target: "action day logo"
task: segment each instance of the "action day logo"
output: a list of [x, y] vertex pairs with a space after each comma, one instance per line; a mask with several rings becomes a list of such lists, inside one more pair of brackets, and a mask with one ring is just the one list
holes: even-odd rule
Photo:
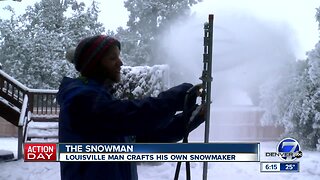
[[302, 154], [301, 147], [297, 140], [296, 140], [292, 138], [285, 138], [280, 141], [277, 147], [277, 152], [266, 152], [266, 156], [269, 157], [273, 157], [277, 156], [281, 159], [285, 161], [292, 161], [302, 157]]

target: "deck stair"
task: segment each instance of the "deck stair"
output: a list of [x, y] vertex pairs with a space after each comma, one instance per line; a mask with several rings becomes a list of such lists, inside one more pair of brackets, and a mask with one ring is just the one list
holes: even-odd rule
[[18, 128], [18, 159], [22, 158], [23, 150], [23, 145], [25, 142], [32, 141], [39, 142], [39, 140], [57, 142], [58, 136], [59, 106], [56, 99], [57, 90], [31, 89], [25, 86], [6, 73], [0, 69], [0, 116]]

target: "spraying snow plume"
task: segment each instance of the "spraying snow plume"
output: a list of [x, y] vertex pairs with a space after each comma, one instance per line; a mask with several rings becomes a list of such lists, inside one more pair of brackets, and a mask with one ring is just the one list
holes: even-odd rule
[[[293, 32], [288, 25], [260, 20], [249, 14], [238, 13], [234, 12], [233, 14], [215, 11], [214, 32], [213, 63], [213, 104], [226, 106], [235, 105], [252, 105], [258, 103], [259, 95], [259, 86], [269, 78], [276, 78], [277, 73], [283, 71], [287, 63], [295, 60], [294, 48], [297, 48]], [[173, 82], [177, 82], [186, 81], [199, 84], [202, 68], [203, 40], [203, 24], [208, 19], [200, 12], [195, 14], [192, 18], [172, 24], [164, 33], [162, 40], [162, 49], [164, 50], [165, 62], [170, 65], [173, 78]]]

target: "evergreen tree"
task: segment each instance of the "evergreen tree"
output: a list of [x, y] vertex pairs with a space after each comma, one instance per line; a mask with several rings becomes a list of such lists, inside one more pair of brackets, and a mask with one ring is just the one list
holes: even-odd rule
[[[320, 40], [313, 50], [307, 53], [308, 57], [305, 61], [298, 61], [293, 64], [287, 74], [283, 74], [279, 79], [273, 80], [261, 87], [261, 99], [262, 97], [261, 105], [266, 111], [262, 119], [264, 123], [275, 123], [285, 127], [285, 131], [284, 136], [288, 136], [296, 138], [301, 143], [303, 147], [320, 150]], [[320, 28], [320, 9], [317, 9], [316, 17]]]
[[167, 65], [156, 65], [151, 67], [147, 66], [137, 66], [133, 67], [127, 66], [123, 66], [121, 72], [121, 81], [114, 86], [115, 92], [115, 96], [121, 99], [139, 99], [150, 96], [155, 98], [161, 92], [168, 89], [169, 83], [168, 79], [169, 73], [168, 71], [169, 69]]
[[155, 52], [157, 48], [157, 40], [162, 30], [170, 24], [174, 20], [180, 17], [184, 17], [189, 16], [190, 12], [190, 7], [195, 4], [202, 0], [161, 0], [163, 1], [155, 0], [125, 0], [125, 6], [130, 13], [129, 17], [129, 21], [127, 23], [128, 29], [119, 28], [117, 32], [117, 37], [121, 39], [123, 46], [122, 53], [124, 57], [125, 62], [129, 65], [148, 65], [153, 64], [158, 61]]
[[[75, 46], [83, 37], [101, 33], [105, 31], [102, 24], [97, 21], [99, 11], [95, 0], [88, 9], [84, 3], [78, 3], [74, 0], [63, 1], [57, 0], [43, 0], [33, 6], [29, 6], [24, 14], [16, 16], [12, 8], [7, 6], [7, 10], [11, 11], [13, 16], [8, 20], [1, 20], [0, 23], [1, 40], [0, 49], [2, 55], [0, 61], [3, 65], [3, 70], [15, 78], [22, 83], [32, 88], [57, 88], [62, 77], [66, 75], [72, 76], [76, 75], [73, 65], [64, 60], [65, 52], [71, 46]], [[66, 13], [72, 11], [71, 16]]]

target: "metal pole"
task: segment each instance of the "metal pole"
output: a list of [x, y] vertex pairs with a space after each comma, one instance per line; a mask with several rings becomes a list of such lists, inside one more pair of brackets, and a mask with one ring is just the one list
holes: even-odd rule
[[[214, 15], [210, 14], [208, 19], [208, 23], [205, 23], [204, 28], [204, 48], [203, 61], [204, 65], [203, 70], [202, 77], [200, 78], [203, 82], [203, 89], [204, 91], [202, 97], [202, 103], [206, 104], [205, 124], [205, 128], [204, 143], [208, 143], [209, 141], [210, 120], [210, 114], [211, 96], [211, 92], [212, 72], [212, 58], [213, 38], [213, 25]], [[203, 167], [203, 180], [207, 180], [207, 176], [208, 162], [204, 162]]]

